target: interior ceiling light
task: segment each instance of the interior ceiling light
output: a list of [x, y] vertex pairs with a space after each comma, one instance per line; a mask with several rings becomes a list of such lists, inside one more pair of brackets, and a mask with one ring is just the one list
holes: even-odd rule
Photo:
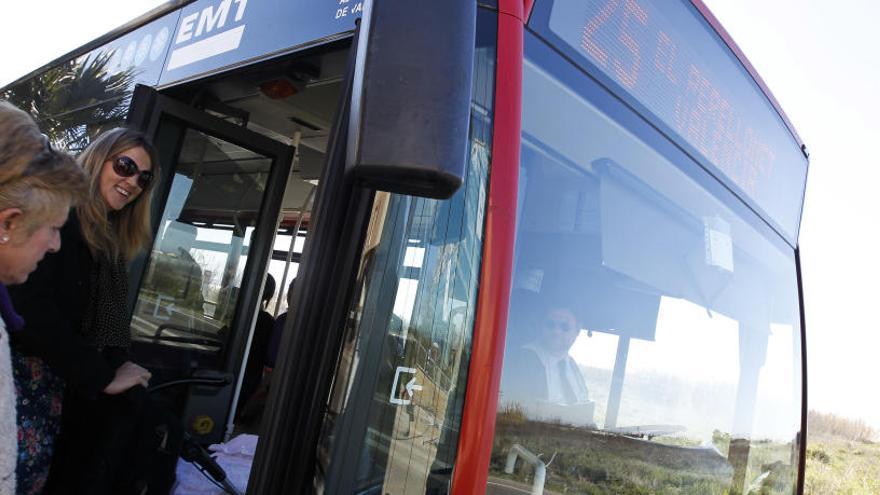
[[260, 83], [259, 88], [264, 95], [271, 99], [279, 100], [287, 98], [299, 92], [292, 82], [286, 78], [279, 78]]

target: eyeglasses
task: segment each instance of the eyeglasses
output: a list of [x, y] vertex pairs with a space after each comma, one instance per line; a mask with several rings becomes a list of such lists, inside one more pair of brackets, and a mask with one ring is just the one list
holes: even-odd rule
[[55, 151], [51, 143], [51, 141], [49, 137], [45, 133], [41, 133], [41, 140], [42, 140], [45, 151], [50, 152], [50, 153]]
[[24, 176], [28, 176], [40, 172], [44, 172], [48, 170], [47, 167], [53, 166], [57, 158], [55, 151], [48, 136], [45, 133], [41, 134], [41, 138], [43, 149], [36, 153], [22, 174]]
[[145, 170], [140, 170], [136, 162], [131, 158], [122, 154], [113, 161], [113, 169], [115, 173], [121, 177], [127, 178], [138, 174], [137, 185], [142, 189], [146, 189], [150, 184], [153, 179], [153, 172]]
[[575, 328], [567, 322], [562, 321], [558, 321], [551, 319], [546, 319], [544, 325], [549, 329], [555, 329], [562, 332], [571, 332], [575, 330]]

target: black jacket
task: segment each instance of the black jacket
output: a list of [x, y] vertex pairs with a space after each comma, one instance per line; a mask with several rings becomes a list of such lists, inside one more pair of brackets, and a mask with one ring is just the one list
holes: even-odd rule
[[[502, 387], [506, 400], [516, 401], [520, 400], [525, 402], [534, 401], [541, 402], [549, 400], [549, 394], [547, 383], [547, 377], [548, 371], [536, 353], [527, 347], [520, 347], [516, 349], [508, 350], [504, 359], [505, 366], [502, 381]], [[587, 386], [581, 375], [578, 373], [574, 375], [577, 382], [570, 385], [587, 393]], [[571, 360], [571, 365], [577, 369], [577, 365], [568, 356], [566, 359]]]
[[[115, 495], [141, 493], [148, 477], [156, 473], [159, 481], [151, 481], [150, 486], [170, 487], [176, 456], [173, 451], [164, 455], [157, 455], [157, 428], [176, 431], [174, 438], [180, 438], [182, 430], [175, 419], [153, 404], [143, 387], [134, 387], [121, 395], [110, 396], [100, 393], [113, 379], [116, 367], [128, 358], [124, 349], [110, 348], [99, 351], [82, 336], [82, 321], [92, 293], [91, 274], [94, 261], [81, 233], [80, 223], [72, 211], [70, 218], [61, 231], [61, 250], [46, 256], [25, 284], [9, 288], [15, 306], [26, 321], [24, 329], [16, 334], [12, 342], [18, 352], [42, 358], [66, 382], [61, 433], [56, 443], [50, 475], [44, 494], [64, 494]], [[168, 487], [147, 493], [168, 493]]]
[[113, 380], [115, 369], [99, 351], [88, 343], [81, 333], [81, 323], [91, 290], [90, 280], [93, 258], [82, 236], [79, 222], [73, 210], [69, 219], [61, 231], [61, 248], [59, 252], [47, 254], [25, 283], [17, 286], [9, 287], [14, 306], [25, 319], [25, 328], [13, 336], [11, 342], [16, 351], [25, 355], [41, 357], [65, 382], [67, 393], [74, 393], [91, 398], [96, 397]]

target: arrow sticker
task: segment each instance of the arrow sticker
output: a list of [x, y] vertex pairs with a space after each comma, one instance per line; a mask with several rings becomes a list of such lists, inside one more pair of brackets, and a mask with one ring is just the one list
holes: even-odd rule
[[413, 398], [414, 390], [418, 391], [422, 390], [422, 386], [416, 383], [416, 378], [415, 376], [406, 384], [405, 388], [410, 398]]
[[[153, 316], [156, 318], [166, 320], [170, 319], [172, 315], [175, 308], [175, 298], [159, 294], [157, 298], [156, 305], [154, 309]], [[161, 307], [164, 300], [171, 302], [163, 308]], [[165, 311], [165, 315], [160, 314], [160, 309]]]
[[412, 401], [415, 391], [420, 391], [424, 387], [416, 383], [417, 377], [414, 376], [405, 384], [404, 389], [409, 398], [403, 399], [397, 397], [398, 393], [397, 386], [400, 380], [401, 373], [409, 373], [415, 375], [416, 369], [403, 366], [398, 366], [395, 372], [390, 398], [390, 403], [398, 405], [409, 405]]

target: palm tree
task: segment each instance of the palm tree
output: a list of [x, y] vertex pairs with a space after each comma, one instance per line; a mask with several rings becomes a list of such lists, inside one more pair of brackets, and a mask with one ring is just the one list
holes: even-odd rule
[[94, 136], [108, 129], [124, 124], [136, 75], [131, 68], [111, 74], [108, 67], [113, 52], [91, 56], [87, 56], [65, 62], [10, 89], [4, 96], [10, 102], [31, 113], [42, 129], [57, 146], [76, 152], [85, 148]]

